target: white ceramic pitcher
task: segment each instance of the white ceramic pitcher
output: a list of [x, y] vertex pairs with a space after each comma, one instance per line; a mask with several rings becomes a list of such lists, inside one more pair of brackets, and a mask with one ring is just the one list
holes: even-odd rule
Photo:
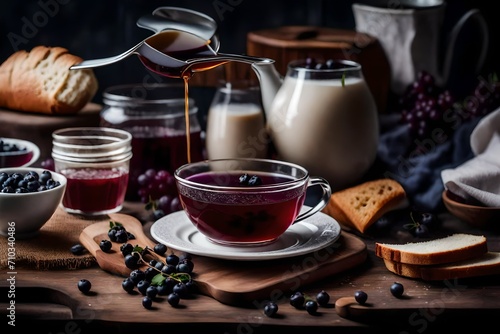
[[[391, 67], [391, 90], [397, 94], [401, 94], [408, 85], [414, 81], [418, 72], [423, 69], [433, 75], [437, 84], [443, 86], [447, 84], [454, 55], [453, 53], [457, 39], [465, 25], [470, 21], [478, 24], [482, 44], [475, 65], [475, 75], [479, 72], [484, 63], [487, 53], [489, 38], [487, 25], [483, 17], [477, 9], [469, 10], [456, 22], [448, 37], [448, 43], [444, 50], [444, 55], [440, 55], [441, 45], [441, 31], [444, 19], [446, 3], [441, 0], [428, 0], [424, 1], [412, 0], [394, 2], [387, 1], [384, 8], [381, 1], [367, 4], [357, 3], [352, 5], [356, 28], [358, 32], [367, 33], [378, 38], [386, 53]], [[442, 65], [439, 59], [443, 59]]]

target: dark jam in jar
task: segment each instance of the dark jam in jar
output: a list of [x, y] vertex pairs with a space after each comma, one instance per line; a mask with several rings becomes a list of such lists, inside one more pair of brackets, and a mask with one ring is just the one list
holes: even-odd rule
[[201, 134], [201, 127], [198, 121], [197, 114], [198, 109], [193, 98], [189, 102], [189, 149], [186, 131], [184, 89], [183, 85], [163, 84], [133, 84], [110, 87], [103, 94], [104, 107], [101, 113], [101, 126], [119, 128], [132, 133], [132, 153], [126, 197], [127, 200], [135, 201], [140, 199], [138, 194], [139, 188], [138, 177], [148, 169], [166, 170], [173, 174], [176, 169], [185, 163], [203, 160], [203, 145]]

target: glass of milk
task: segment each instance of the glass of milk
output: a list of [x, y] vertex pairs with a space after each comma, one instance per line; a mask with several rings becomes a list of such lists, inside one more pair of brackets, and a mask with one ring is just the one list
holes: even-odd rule
[[235, 158], [267, 158], [269, 141], [265, 123], [265, 118], [261, 102], [261, 94], [258, 86], [253, 86], [245, 81], [240, 81], [236, 82], [224, 82], [217, 88], [208, 112], [206, 131], [206, 150], [208, 159]]

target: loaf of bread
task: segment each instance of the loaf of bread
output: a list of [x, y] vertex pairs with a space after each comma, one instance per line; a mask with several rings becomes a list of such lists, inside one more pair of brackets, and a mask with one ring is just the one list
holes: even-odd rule
[[364, 233], [371, 225], [385, 214], [390, 211], [402, 208], [408, 205], [405, 191], [401, 184], [393, 179], [385, 178], [365, 182], [355, 186], [335, 192], [331, 196], [330, 200], [323, 212], [333, 217], [340, 223]]
[[404, 264], [425, 265], [436, 265], [461, 261], [476, 258], [483, 255], [488, 252], [487, 242], [485, 236], [470, 234], [458, 233], [445, 237], [426, 241], [405, 243], [406, 244], [395, 244], [375, 243], [375, 254], [382, 259]]
[[480, 256], [466, 260], [438, 265], [416, 265], [397, 262], [386, 259], [383, 260], [388, 270], [398, 275], [413, 278], [427, 280], [446, 280], [458, 278], [464, 278], [480, 276], [495, 275], [500, 274], [500, 253], [496, 252], [488, 252]]
[[70, 54], [67, 49], [60, 47], [37, 46], [30, 51], [21, 50], [14, 53], [0, 65], [0, 107], [4, 107], [9, 109], [36, 113], [53, 114], [73, 114], [79, 111], [93, 98], [97, 91], [98, 83], [93, 71], [89, 69], [81, 70], [69, 70], [71, 66], [82, 61], [80, 57]]

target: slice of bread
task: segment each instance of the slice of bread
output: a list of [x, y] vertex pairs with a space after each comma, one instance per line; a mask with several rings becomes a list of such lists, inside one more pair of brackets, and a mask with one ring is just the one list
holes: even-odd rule
[[332, 194], [329, 202], [323, 210], [323, 212], [331, 216], [341, 223], [357, 230], [363, 234], [370, 226], [387, 212], [405, 207], [407, 204], [406, 192], [400, 183], [392, 179], [384, 178], [365, 182], [361, 184], [345, 189], [336, 192]]
[[80, 57], [70, 54], [67, 49], [60, 47], [35, 46], [31, 51], [20, 50], [14, 53], [0, 65], [0, 106], [13, 110], [49, 114], [73, 114], [81, 110], [96, 94], [98, 87], [98, 82], [92, 70], [69, 70], [71, 66], [82, 61]]
[[485, 254], [488, 250], [486, 239], [484, 236], [469, 234], [458, 233], [445, 237], [428, 241], [405, 243], [407, 244], [393, 244], [375, 243], [375, 252], [377, 256], [383, 259], [399, 263], [421, 265], [435, 265], [454, 262], [476, 258]]
[[488, 252], [478, 257], [471, 259], [455, 262], [438, 265], [429, 265], [425, 266], [421, 265], [415, 265], [397, 262], [386, 259], [383, 260], [388, 270], [398, 275], [413, 278], [428, 280], [446, 280], [458, 278], [463, 278], [492, 275], [500, 275], [500, 253], [496, 252]]

